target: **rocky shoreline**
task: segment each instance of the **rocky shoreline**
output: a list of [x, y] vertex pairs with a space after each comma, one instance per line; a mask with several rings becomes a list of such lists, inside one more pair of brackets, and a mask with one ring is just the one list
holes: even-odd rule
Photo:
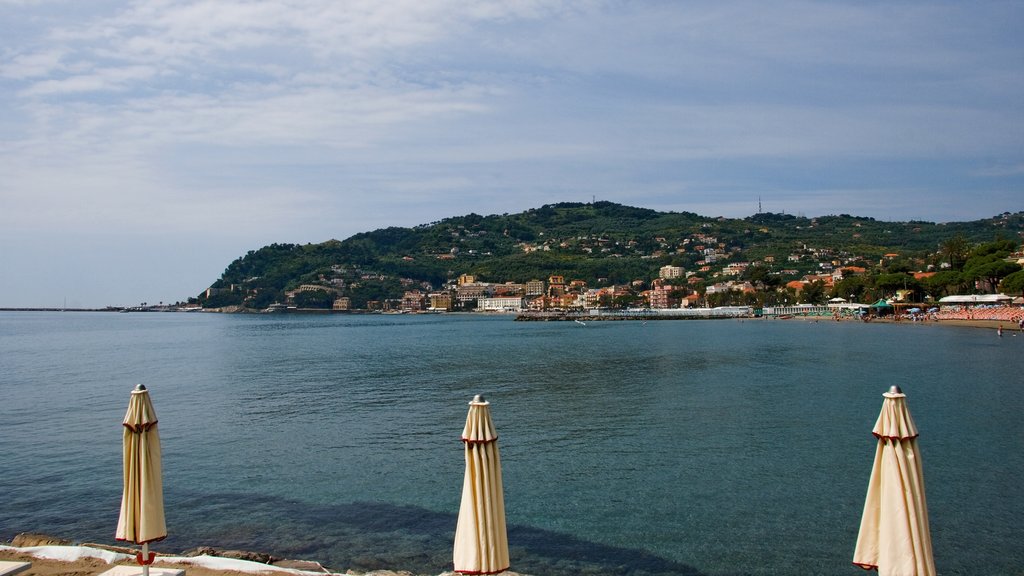
[[[267, 553], [250, 551], [221, 549], [210, 546], [201, 546], [176, 554], [158, 553], [153, 566], [183, 568], [189, 576], [231, 576], [244, 573], [277, 572], [294, 575], [341, 574], [352, 576], [416, 576], [412, 572], [404, 571], [378, 570], [367, 572], [348, 571], [337, 572], [315, 561], [279, 558]], [[0, 559], [31, 562], [33, 567], [19, 576], [97, 576], [112, 566], [98, 558], [85, 558], [68, 561], [36, 556], [29, 553], [40, 547], [84, 547], [134, 557], [139, 548], [85, 542], [75, 543], [70, 540], [37, 533], [20, 533], [5, 545], [11, 548], [0, 549]], [[244, 570], [211, 568], [196, 564], [179, 562], [183, 558], [215, 558], [236, 560], [252, 564], [252, 568]], [[132, 565], [133, 561], [120, 561], [116, 563]], [[443, 574], [453, 576], [453, 572]]]

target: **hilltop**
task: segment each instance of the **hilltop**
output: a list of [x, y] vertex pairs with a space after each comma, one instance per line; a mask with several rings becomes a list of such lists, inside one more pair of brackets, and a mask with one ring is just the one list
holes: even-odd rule
[[[762, 294], [759, 304], [792, 282], [827, 275], [845, 267], [877, 275], [962, 269], [974, 246], [1001, 240], [1016, 249], [1024, 232], [1024, 212], [1006, 213], [988, 219], [956, 223], [889, 222], [843, 214], [810, 218], [785, 214], [763, 213], [741, 219], [713, 218], [687, 212], [664, 212], [606, 202], [553, 204], [515, 214], [458, 216], [409, 228], [390, 227], [317, 244], [272, 244], [241, 256], [196, 300], [207, 309], [230, 306], [259, 310], [274, 304], [329, 308], [341, 299], [345, 309], [386, 308], [413, 291], [425, 295], [438, 291], [454, 292], [460, 276], [465, 283], [508, 286], [497, 293], [525, 293], [525, 283], [560, 276], [578, 291], [627, 286], [635, 296], [659, 282], [673, 286], [677, 299], [691, 292], [705, 298], [708, 287], [724, 281], [744, 281]], [[875, 283], [863, 281], [844, 294], [869, 294]]]

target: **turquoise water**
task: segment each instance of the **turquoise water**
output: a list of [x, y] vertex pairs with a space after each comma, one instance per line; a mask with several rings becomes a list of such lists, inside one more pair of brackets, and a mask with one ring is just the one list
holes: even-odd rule
[[936, 560], [940, 574], [1020, 575], [1024, 570], [1024, 409], [1024, 336], [935, 326], [786, 321], [715, 321], [516, 323], [509, 317], [439, 316], [242, 316], [183, 314], [0, 313], [0, 539], [24, 531], [41, 531], [84, 541], [112, 543], [120, 498], [120, 422], [135, 383], [147, 384], [160, 417], [169, 538], [155, 548], [172, 551], [198, 545], [265, 550], [281, 556], [317, 559], [337, 570], [389, 567], [434, 575], [448, 568], [462, 479], [461, 431], [469, 401], [476, 392], [488, 396], [500, 438], [513, 569], [540, 576], [568, 574], [700, 575], [862, 574], [850, 563], [874, 450], [871, 430], [889, 385], [901, 385], [919, 427]]

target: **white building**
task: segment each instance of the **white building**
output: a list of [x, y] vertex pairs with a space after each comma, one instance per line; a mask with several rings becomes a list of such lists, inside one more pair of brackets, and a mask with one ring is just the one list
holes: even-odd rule
[[523, 296], [497, 296], [495, 297], [486, 297], [477, 299], [477, 310], [484, 311], [518, 312], [523, 309]]
[[685, 272], [682, 267], [676, 266], [667, 265], [659, 268], [659, 277], [663, 279], [670, 279], [682, 277]]

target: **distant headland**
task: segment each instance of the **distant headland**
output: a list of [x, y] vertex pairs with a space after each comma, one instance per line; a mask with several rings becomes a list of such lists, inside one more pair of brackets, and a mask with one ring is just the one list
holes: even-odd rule
[[850, 303], [871, 304], [881, 300], [927, 306], [950, 294], [1024, 293], [1023, 252], [1024, 212], [1006, 213], [971, 222], [888, 222], [845, 214], [813, 217], [763, 213], [740, 219], [701, 216], [690, 212], [663, 212], [606, 202], [553, 204], [515, 214], [458, 216], [410, 228], [391, 227], [318, 244], [272, 244], [238, 257], [203, 293], [188, 299], [183, 308], [225, 312], [287, 313], [420, 312], [532, 312], [647, 309], [713, 308], [722, 306], [785, 307], [801, 304], [824, 305], [838, 298]]

